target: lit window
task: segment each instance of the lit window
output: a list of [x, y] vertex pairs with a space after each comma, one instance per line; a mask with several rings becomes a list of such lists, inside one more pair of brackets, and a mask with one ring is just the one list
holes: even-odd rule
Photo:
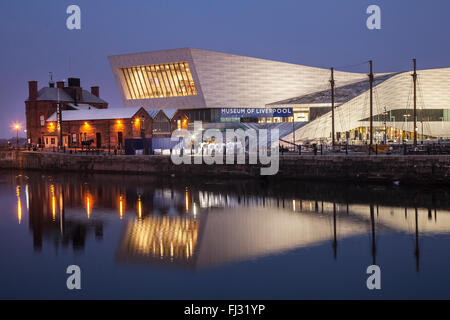
[[176, 62], [176, 63], [142, 66], [138, 66], [123, 68], [121, 70], [125, 82], [124, 86], [129, 100], [186, 96], [192, 96], [197, 95], [197, 93], [191, 72], [187, 62]]

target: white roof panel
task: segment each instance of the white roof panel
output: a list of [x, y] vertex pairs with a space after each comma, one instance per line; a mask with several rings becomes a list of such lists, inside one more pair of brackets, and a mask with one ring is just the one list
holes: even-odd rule
[[[122, 119], [128, 119], [133, 117], [142, 107], [128, 107], [126, 108], [117, 108], [99, 109], [75, 110], [66, 110], [62, 111], [62, 121], [72, 121], [95, 120], [99, 120]], [[53, 113], [46, 121], [56, 121], [56, 113]]]

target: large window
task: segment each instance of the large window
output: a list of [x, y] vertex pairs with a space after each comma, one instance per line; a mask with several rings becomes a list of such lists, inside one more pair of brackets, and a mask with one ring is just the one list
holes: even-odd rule
[[157, 133], [164, 132], [166, 132], [164, 133], [170, 132], [170, 121], [166, 118], [162, 116], [156, 116], [153, 121], [153, 132]]
[[197, 93], [190, 69], [187, 62], [177, 62], [175, 63], [129, 67], [120, 69], [125, 80], [125, 86], [127, 98], [132, 100], [137, 99], [162, 98], [184, 96], [190, 96], [197, 95]]

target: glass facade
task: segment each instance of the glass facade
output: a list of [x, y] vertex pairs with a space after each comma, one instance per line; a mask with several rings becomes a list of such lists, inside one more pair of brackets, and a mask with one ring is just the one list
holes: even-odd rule
[[[395, 121], [398, 122], [414, 122], [414, 113], [412, 109], [394, 109], [396, 110], [391, 110], [384, 113], [377, 114], [373, 116], [373, 121], [377, 121], [384, 122], [384, 121], [391, 122]], [[450, 121], [450, 109], [423, 109], [417, 108], [417, 121]], [[362, 121], [369, 121], [369, 117], [361, 120]]]
[[155, 65], [137, 66], [122, 68], [120, 70], [125, 81], [125, 89], [128, 100], [159, 98], [186, 96], [194, 96], [198, 94], [192, 76], [188, 62], [174, 62], [176, 63], [161, 64]]

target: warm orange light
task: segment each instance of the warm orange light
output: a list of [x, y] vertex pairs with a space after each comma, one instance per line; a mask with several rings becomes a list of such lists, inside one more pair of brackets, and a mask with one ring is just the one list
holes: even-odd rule
[[120, 219], [124, 218], [123, 217], [123, 211], [124, 207], [123, 202], [123, 198], [124, 197], [120, 196], [119, 203], [119, 209]]
[[92, 208], [92, 202], [91, 197], [88, 193], [86, 196], [86, 209], [88, 218], [89, 220]]
[[21, 198], [20, 200], [20, 186], [18, 186], [16, 187], [17, 203], [17, 211], [19, 225], [21, 223], [22, 217]]
[[142, 219], [142, 207], [140, 195], [139, 194], [138, 201], [138, 218], [141, 219]]
[[189, 210], [189, 197], [188, 190], [186, 187], [185, 198], [185, 207], [187, 213]]
[[52, 220], [55, 221], [56, 215], [56, 199], [54, 189], [54, 185], [52, 185], [50, 186], [51, 190], [52, 204]]
[[116, 123], [121, 124], [121, 121], [119, 120], [116, 121], [118, 122]]
[[84, 125], [87, 126], [88, 126], [88, 122], [84, 122]]
[[15, 126], [15, 130], [16, 128], [18, 130], [20, 127], [17, 123]]

